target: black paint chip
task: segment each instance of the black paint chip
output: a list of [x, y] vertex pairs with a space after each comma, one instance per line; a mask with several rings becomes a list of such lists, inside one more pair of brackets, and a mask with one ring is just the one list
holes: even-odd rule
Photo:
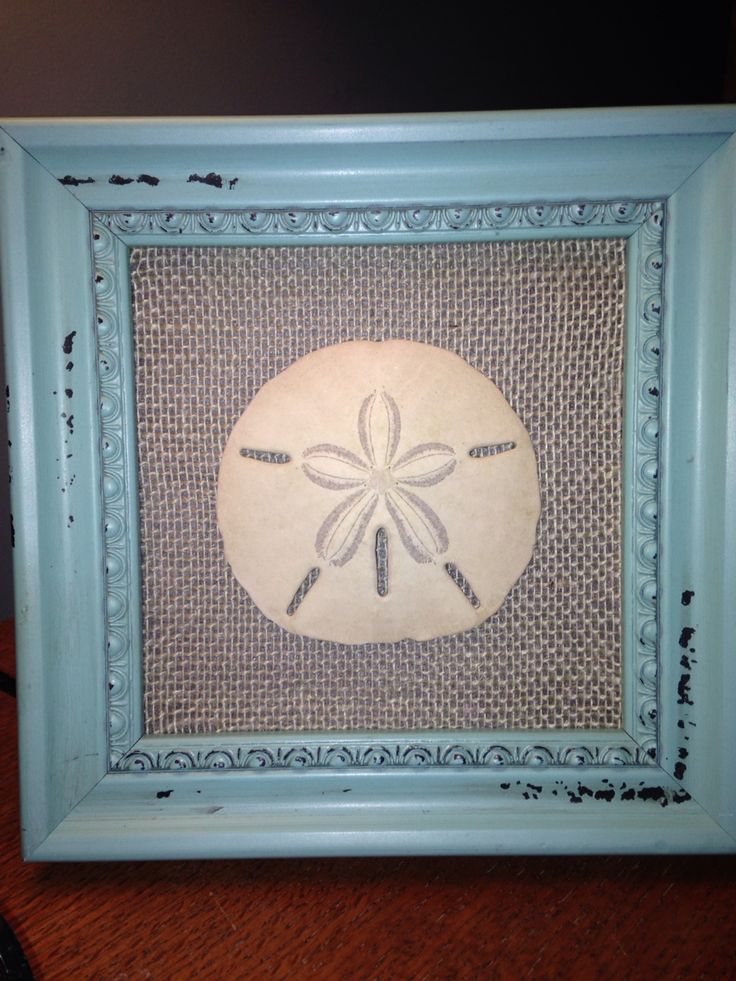
[[190, 175], [187, 182], [197, 182], [218, 188], [222, 188], [223, 184], [221, 175], [211, 172], [204, 176], [195, 173]]
[[683, 648], [687, 648], [695, 632], [695, 629], [690, 627], [684, 627], [681, 632], [681, 634], [678, 643]]
[[604, 790], [596, 790], [594, 796], [596, 800], [605, 800], [606, 802], [610, 802], [614, 799], [615, 795], [615, 788], [611, 788]]
[[59, 179], [60, 183], [65, 186], [79, 186], [83, 184], [90, 184], [96, 182], [92, 177], [83, 178], [77, 178], [70, 175], [67, 175]]
[[140, 174], [137, 178], [129, 177], [125, 177], [116, 174], [111, 176], [109, 179], [109, 183], [114, 185], [123, 186], [136, 182], [146, 184], [150, 186], [155, 186], [159, 184], [159, 179], [148, 174]]
[[678, 704], [684, 704], [693, 705], [694, 703], [690, 700], [689, 695], [690, 693], [689, 684], [691, 676], [689, 673], [683, 673], [679, 679], [677, 691], [678, 695]]
[[638, 791], [637, 797], [643, 800], [660, 800], [666, 796], [664, 789], [658, 786], [653, 787], [645, 787]]

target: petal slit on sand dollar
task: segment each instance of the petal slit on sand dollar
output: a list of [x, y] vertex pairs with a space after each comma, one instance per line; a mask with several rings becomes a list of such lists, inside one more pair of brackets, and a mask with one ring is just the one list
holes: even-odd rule
[[320, 349], [301, 358], [261, 388], [231, 431], [220, 465], [217, 508], [226, 557], [236, 578], [262, 612], [283, 628], [305, 636], [344, 643], [394, 642], [406, 638], [422, 640], [470, 629], [496, 612], [528, 563], [534, 548], [540, 503], [535, 456], [526, 430], [495, 384], [455, 354], [433, 346], [401, 340], [377, 342], [355, 341]]

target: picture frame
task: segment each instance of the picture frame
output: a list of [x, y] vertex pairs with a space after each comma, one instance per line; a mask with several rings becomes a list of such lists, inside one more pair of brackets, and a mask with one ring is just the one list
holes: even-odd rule
[[[736, 649], [736, 509], [730, 506], [736, 471], [736, 111], [733, 106], [282, 119], [6, 120], [0, 123], [0, 238], [13, 520], [23, 851], [33, 861], [332, 855], [671, 852], [727, 852], [736, 845], [736, 795], [732, 759], [736, 744]], [[171, 736], [143, 734], [139, 529], [129, 250], [157, 244], [169, 247], [554, 240], [610, 236], [626, 237], [626, 330], [622, 534], [622, 723], [619, 729], [544, 729], [216, 733]]]

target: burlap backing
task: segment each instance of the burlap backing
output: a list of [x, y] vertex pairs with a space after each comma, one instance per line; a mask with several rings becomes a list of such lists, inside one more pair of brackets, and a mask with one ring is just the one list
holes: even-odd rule
[[[401, 729], [503, 727], [612, 727], [620, 721], [620, 486], [624, 296], [624, 241], [592, 240], [340, 247], [136, 248], [131, 257], [135, 334], [142, 551], [145, 717], [148, 733], [379, 728]], [[345, 646], [292, 636], [264, 618], [233, 578], [223, 556], [215, 511], [218, 463], [229, 431], [259, 387], [298, 358], [315, 348], [357, 338], [406, 337], [451, 349], [494, 380], [528, 429], [537, 452], [543, 508], [534, 560], [497, 615], [466, 634], [421, 643]]]

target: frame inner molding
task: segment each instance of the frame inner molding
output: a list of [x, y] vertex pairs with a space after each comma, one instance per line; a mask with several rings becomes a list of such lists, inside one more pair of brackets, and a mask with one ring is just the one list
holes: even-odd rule
[[[127, 770], [319, 767], [613, 765], [649, 764], [657, 761], [657, 666], [658, 650], [657, 579], [660, 368], [665, 209], [661, 201], [507, 205], [348, 209], [292, 209], [207, 212], [93, 212], [91, 226], [95, 289], [104, 524], [110, 768]], [[129, 245], [351, 243], [554, 237], [594, 237], [603, 235], [627, 236], [627, 307], [624, 409], [623, 624], [624, 725], [622, 731], [568, 730], [386, 733], [270, 734], [142, 738], [140, 695], [141, 649], [137, 522], [136, 435], [127, 254]]]

